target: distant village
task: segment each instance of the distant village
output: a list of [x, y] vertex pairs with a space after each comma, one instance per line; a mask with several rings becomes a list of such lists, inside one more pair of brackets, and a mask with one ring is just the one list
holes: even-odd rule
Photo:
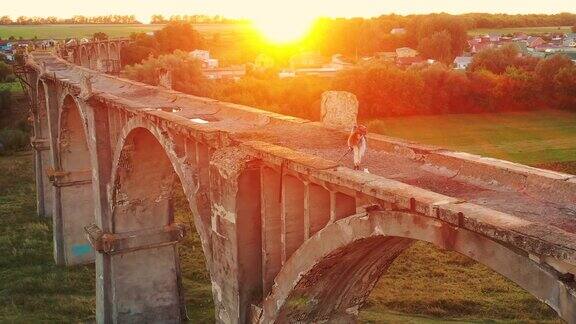
[[[407, 47], [401, 47], [392, 52], [379, 52], [372, 55], [355, 58], [348, 58], [341, 54], [336, 54], [328, 58], [316, 52], [304, 52], [291, 57], [288, 66], [280, 68], [278, 74], [278, 78], [289, 78], [302, 75], [310, 75], [330, 77], [334, 76], [340, 71], [369, 64], [387, 62], [405, 68], [415, 65], [434, 64], [434, 60], [423, 58], [417, 50]], [[453, 61], [452, 67], [457, 70], [465, 70], [472, 62], [474, 55], [486, 49], [502, 47], [511, 44], [517, 47], [520, 55], [543, 58], [560, 53], [566, 55], [576, 62], [576, 33], [567, 34], [557, 33], [530, 35], [523, 33], [516, 33], [507, 35], [494, 34], [473, 36], [468, 41], [468, 49]], [[238, 79], [246, 75], [248, 70], [261, 71], [277, 68], [273, 59], [265, 54], [260, 55], [252, 62], [246, 64], [229, 66], [220, 66], [218, 58], [211, 57], [211, 52], [204, 50], [195, 50], [189, 53], [191, 57], [200, 61], [204, 75], [209, 79]], [[38, 48], [44, 48], [74, 46], [92, 41], [87, 38], [69, 40], [65, 42], [54, 40], [0, 40], [0, 59], [10, 62], [14, 60], [15, 53], [19, 50], [26, 50], [31, 47]], [[404, 35], [407, 31], [403, 28], [394, 28], [389, 33], [395, 35]]]
[[[348, 58], [341, 54], [335, 54], [331, 58], [327, 58], [316, 52], [306, 52], [295, 55], [290, 59], [289, 66], [282, 68], [278, 73], [279, 78], [288, 78], [303, 75], [311, 75], [331, 77], [343, 70], [372, 63], [385, 62], [393, 63], [402, 68], [417, 65], [432, 64], [436, 61], [423, 58], [417, 50], [406, 47], [396, 49], [394, 52], [378, 52], [371, 56], [360, 57], [356, 59]], [[485, 49], [502, 47], [510, 44], [516, 46], [521, 56], [531, 56], [541, 58], [560, 53], [566, 55], [576, 62], [576, 33], [568, 34], [553, 34], [531, 35], [523, 33], [517, 33], [513, 35], [502, 35], [496, 34], [473, 36], [468, 41], [468, 49], [453, 61], [452, 67], [457, 70], [465, 70], [472, 62], [474, 55]], [[274, 67], [275, 63], [272, 58], [264, 54], [258, 56], [254, 62], [246, 65], [220, 67], [217, 59], [211, 57], [209, 52], [205, 50], [194, 50], [191, 55], [202, 62], [204, 74], [210, 79], [238, 79], [245, 75], [247, 70], [247, 65], [254, 70], [266, 70]], [[390, 33], [396, 35], [406, 34], [405, 28], [393, 28]]]

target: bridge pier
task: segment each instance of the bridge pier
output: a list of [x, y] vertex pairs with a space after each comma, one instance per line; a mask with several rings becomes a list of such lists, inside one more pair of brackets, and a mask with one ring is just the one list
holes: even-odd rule
[[[94, 252], [84, 234], [83, 227], [94, 221], [94, 199], [92, 187], [92, 173], [91, 156], [87, 141], [86, 130], [84, 126], [85, 118], [80, 107], [81, 103], [77, 101], [71, 95], [65, 95], [60, 115], [60, 124], [57, 142], [58, 152], [56, 167], [49, 171], [49, 177], [55, 189], [54, 218], [55, 261], [58, 265], [69, 265], [90, 263], [94, 261]], [[90, 109], [86, 104], [84, 110]]]
[[213, 254], [211, 258], [213, 263], [212, 272], [212, 283], [216, 312], [216, 319], [218, 323], [247, 323], [250, 304], [256, 304], [262, 299], [261, 222], [261, 206], [260, 199], [261, 193], [260, 166], [250, 160], [253, 159], [236, 147], [230, 147], [215, 152], [210, 162], [210, 179], [212, 210], [212, 240]]
[[53, 188], [50, 182], [46, 171], [53, 166], [51, 160], [50, 126], [49, 113], [49, 105], [45, 83], [39, 79], [34, 90], [38, 96], [33, 96], [34, 114], [34, 121], [33, 125], [34, 131], [34, 136], [31, 140], [31, 145], [34, 151], [35, 176], [36, 176], [37, 211], [39, 216], [48, 217], [52, 217], [53, 201]]
[[[102, 180], [93, 185], [97, 211], [95, 224], [85, 228], [97, 253], [96, 261], [97, 323], [151, 322], [180, 323], [185, 317], [185, 305], [182, 300], [179, 260], [176, 243], [184, 237], [185, 229], [174, 222], [172, 203], [172, 194], [176, 176], [170, 162], [163, 149], [153, 136], [143, 130], [137, 132], [127, 140], [119, 156], [115, 171], [112, 161], [112, 150], [109, 143], [108, 119], [105, 108], [94, 110], [94, 121], [96, 128], [94, 146], [97, 150], [95, 171]], [[107, 200], [107, 186], [111, 189], [111, 202]], [[109, 184], [106, 179], [113, 178]]]

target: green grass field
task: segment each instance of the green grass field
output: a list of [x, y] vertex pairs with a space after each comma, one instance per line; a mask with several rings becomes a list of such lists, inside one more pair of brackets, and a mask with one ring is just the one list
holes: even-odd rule
[[13, 93], [18, 93], [23, 91], [22, 87], [19, 81], [14, 81], [16, 82], [10, 82], [0, 83], [0, 91], [8, 90], [12, 92]]
[[468, 34], [471, 35], [501, 34], [501, 35], [519, 33], [534, 34], [557, 33], [571, 33], [571, 26], [564, 26], [562, 27], [525, 27], [513, 28], [475, 29], [469, 31]]
[[421, 116], [380, 119], [368, 122], [369, 130], [374, 132], [415, 141], [426, 144], [438, 145], [446, 148], [508, 160], [531, 165], [553, 162], [576, 161], [576, 113], [549, 110], [549, 111], [503, 113], [485, 114], [462, 114], [435, 116]]
[[[132, 33], [143, 32], [152, 32], [163, 28], [164, 25], [109, 25], [105, 24], [99, 25], [46, 25], [24, 26], [0, 26], [0, 39], [6, 39], [12, 36], [17, 38], [22, 37], [25, 39], [31, 39], [35, 37], [39, 39], [58, 39], [73, 38], [90, 37], [97, 32], [103, 32], [113, 38], [122, 37], [129, 37]], [[242, 32], [245, 27], [243, 25], [225, 24], [195, 24], [194, 28], [204, 35], [212, 35], [217, 33], [224, 34], [229, 33]]]
[[[127, 37], [136, 32], [152, 32], [161, 29], [164, 25], [137, 24], [129, 25], [111, 25], [107, 24], [97, 25], [87, 25], [80, 24], [76, 25], [38, 25], [20, 26], [16, 25], [12, 26], [0, 25], [0, 39], [6, 39], [12, 36], [18, 38], [31, 39], [35, 37], [39, 39], [56, 39], [90, 37], [97, 32], [103, 32], [107, 34], [111, 37]], [[563, 27], [533, 27], [511, 28], [481, 29], [475, 29], [468, 32], [471, 35], [498, 34], [506, 34], [518, 32], [523, 32], [529, 34], [556, 33], [571, 33], [571, 26], [565, 26]], [[246, 25], [224, 24], [195, 24], [194, 28], [204, 35], [222, 34], [243, 32], [247, 29]]]
[[[497, 323], [561, 323], [554, 312], [514, 284], [483, 266], [457, 253], [441, 251], [428, 244], [417, 243], [396, 260], [388, 272], [380, 280], [360, 314], [362, 323]], [[0, 157], [0, 322], [34, 323], [39, 322], [81, 322], [94, 320], [94, 266], [57, 267], [52, 263], [52, 221], [38, 218], [35, 213], [32, 154], [24, 152], [13, 156]], [[530, 112], [524, 113], [473, 115], [427, 116], [382, 119], [370, 123], [370, 130], [420, 141], [495, 156], [507, 156], [517, 161], [535, 163], [576, 160], [576, 115], [563, 112]], [[179, 247], [188, 312], [193, 323], [212, 323], [214, 314], [210, 283], [206, 270], [198, 236], [192, 232]], [[176, 219], [189, 223], [189, 210], [179, 191], [175, 199]]]

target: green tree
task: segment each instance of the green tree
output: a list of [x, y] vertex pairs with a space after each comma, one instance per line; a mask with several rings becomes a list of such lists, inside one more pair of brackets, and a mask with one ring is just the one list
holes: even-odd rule
[[11, 70], [10, 65], [9, 65], [4, 62], [0, 61], [0, 82], [6, 82], [11, 74]]
[[412, 20], [409, 29], [410, 34], [409, 39], [413, 46], [418, 46], [419, 41], [440, 32], [446, 31], [450, 35], [451, 43], [451, 53], [454, 57], [461, 54], [466, 47], [468, 38], [466, 25], [461, 17], [444, 14], [438, 15], [431, 15], [421, 19], [416, 19]]
[[559, 107], [565, 109], [569, 109], [576, 112], [576, 66], [573, 66], [568, 67], [564, 67], [559, 70], [554, 79], [555, 84], [556, 88], [556, 97], [558, 101]]
[[555, 94], [558, 90], [555, 80], [561, 70], [573, 68], [574, 64], [568, 56], [564, 55], [554, 55], [542, 60], [536, 65], [535, 72], [540, 86], [539, 86], [541, 94], [546, 97], [550, 101], [554, 100]]
[[93, 34], [93, 40], [99, 41], [103, 41], [108, 39], [109, 38], [107, 34], [103, 32], [97, 32]]
[[167, 20], [161, 15], [155, 14], [157, 15], [152, 15], [151, 20], [151, 24], [163, 24], [167, 22]]
[[124, 75], [128, 78], [152, 85], [158, 85], [161, 75], [165, 71], [169, 71], [172, 75], [172, 86], [174, 90], [186, 93], [202, 96], [206, 96], [206, 82], [202, 73], [200, 62], [190, 57], [187, 52], [177, 50], [171, 54], [162, 55], [156, 58], [152, 57], [145, 60], [140, 64], [136, 64], [132, 66], [127, 66], [125, 70]]
[[192, 24], [187, 22], [173, 21], [161, 30], [157, 31], [154, 36], [158, 44], [158, 49], [159, 53], [171, 53], [176, 50], [190, 51], [196, 49], [201, 48], [202, 43], [202, 39], [199, 33], [193, 29]]
[[440, 32], [436, 32], [430, 36], [422, 39], [419, 42], [418, 50], [427, 58], [435, 59], [446, 64], [450, 64], [454, 59], [452, 48], [452, 40], [451, 36], [449, 32], [445, 30]]
[[512, 45], [499, 48], [486, 49], [475, 55], [469, 69], [471, 71], [487, 70], [496, 74], [503, 74], [509, 66], [512, 66], [516, 64], [519, 57], [519, 51], [515, 46]]

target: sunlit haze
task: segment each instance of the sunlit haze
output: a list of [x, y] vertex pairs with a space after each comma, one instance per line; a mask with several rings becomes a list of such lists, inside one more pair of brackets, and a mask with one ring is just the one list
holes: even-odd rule
[[27, 16], [49, 16], [68, 17], [74, 15], [83, 15], [87, 16], [117, 14], [134, 14], [141, 22], [148, 22], [152, 14], [161, 14], [167, 16], [173, 15], [196, 14], [222, 15], [234, 18], [257, 18], [265, 15], [271, 19], [294, 20], [308, 20], [312, 17], [323, 16], [339, 16], [343, 17], [360, 16], [375, 16], [392, 13], [403, 14], [439, 12], [457, 13], [478, 12], [501, 13], [545, 13], [576, 12], [576, 2], [571, 0], [562, 0], [549, 2], [541, 1], [510, 0], [506, 1], [497, 0], [472, 1], [438, 0], [434, 1], [422, 0], [402, 1], [344, 0], [293, 0], [289, 1], [235, 0], [203, 0], [189, 1], [167, 0], [162, 1], [142, 0], [106, 0], [92, 1], [60, 0], [46, 1], [34, 0], [26, 2], [26, 6], [18, 2], [10, 2], [3, 4], [2, 13], [14, 17], [22, 15]]

